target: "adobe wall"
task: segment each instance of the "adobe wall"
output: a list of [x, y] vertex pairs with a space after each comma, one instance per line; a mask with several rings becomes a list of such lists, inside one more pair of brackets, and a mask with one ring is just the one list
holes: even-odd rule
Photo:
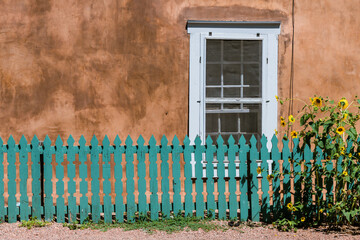
[[[72, 1], [29, 0], [25, 1], [0, 0], [0, 135], [5, 142], [12, 133], [17, 142], [23, 133], [29, 140], [36, 133], [42, 140], [47, 133], [54, 141], [58, 134], [66, 140], [70, 133], [77, 139], [83, 134], [89, 142], [94, 133], [101, 139], [106, 134], [113, 140], [117, 133], [124, 140], [129, 133], [135, 140], [140, 133], [148, 140], [152, 133], [158, 140], [164, 133], [170, 139], [176, 134], [181, 140], [187, 134], [188, 118], [189, 36], [185, 30], [186, 20], [269, 21], [281, 21], [281, 33], [279, 37], [278, 94], [287, 97], [289, 89], [291, 50], [291, 0], [226, 0], [216, 1], [194, 0], [132, 0], [124, 1], [108, 0], [104, 1], [86, 0]], [[295, 21], [295, 96], [305, 99], [314, 94], [328, 95], [334, 98], [349, 97], [357, 93], [360, 68], [360, 33], [358, 29], [360, 22], [360, 4], [358, 0], [335, 1], [331, 0], [296, 0]], [[286, 115], [287, 107], [282, 107], [278, 114]]]

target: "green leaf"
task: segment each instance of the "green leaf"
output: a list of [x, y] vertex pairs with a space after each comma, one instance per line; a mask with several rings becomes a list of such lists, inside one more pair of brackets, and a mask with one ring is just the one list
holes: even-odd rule
[[352, 140], [356, 141], [357, 139], [357, 134], [356, 129], [352, 127], [352, 129], [351, 127], [348, 131], [347, 129], [346, 132], [350, 137]]

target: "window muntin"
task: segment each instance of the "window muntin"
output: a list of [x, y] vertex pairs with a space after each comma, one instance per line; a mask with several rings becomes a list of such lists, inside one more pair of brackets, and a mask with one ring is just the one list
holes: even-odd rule
[[211, 136], [215, 142], [217, 138], [221, 133], [226, 143], [229, 136], [232, 135], [237, 142], [242, 134], [248, 139], [254, 134], [259, 139], [262, 132], [261, 126], [262, 78], [262, 40], [235, 40], [213, 39], [206, 39], [206, 65], [205, 94], [205, 137]]

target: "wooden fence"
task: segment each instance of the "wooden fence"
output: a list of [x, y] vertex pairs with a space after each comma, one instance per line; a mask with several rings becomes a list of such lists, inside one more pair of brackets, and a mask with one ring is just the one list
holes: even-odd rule
[[[175, 135], [170, 146], [165, 135], [162, 139], [158, 146], [153, 136], [146, 146], [141, 135], [137, 140], [137, 146], [129, 136], [123, 145], [118, 136], [111, 146], [109, 139], [105, 137], [100, 145], [95, 135], [88, 146], [84, 137], [79, 138], [79, 146], [74, 146], [75, 141], [71, 135], [68, 139], [66, 147], [59, 136], [53, 146], [48, 136], [41, 145], [36, 135], [29, 144], [23, 136], [17, 146], [12, 136], [5, 145], [0, 137], [0, 219], [14, 222], [18, 220], [28, 220], [30, 216], [52, 221], [55, 216], [57, 222], [91, 219], [97, 223], [102, 217], [105, 222], [110, 222], [115, 218], [118, 222], [133, 221], [138, 216], [150, 214], [151, 219], [156, 220], [160, 216], [164, 218], [180, 212], [190, 215], [222, 219], [229, 218], [238, 218], [244, 221], [250, 219], [254, 221], [269, 221], [274, 210], [282, 208], [285, 204], [295, 200], [295, 184], [299, 177], [286, 174], [283, 178], [269, 178], [273, 172], [301, 171], [301, 165], [295, 166], [289, 160], [311, 162], [314, 155], [308, 147], [301, 153], [298, 149], [299, 139], [293, 139], [293, 152], [289, 147], [289, 141], [283, 140], [282, 152], [278, 148], [278, 140], [275, 135], [271, 140], [272, 149], [267, 148], [268, 142], [264, 135], [260, 141], [261, 148], [253, 136], [248, 144], [243, 135], [237, 144], [231, 136], [226, 146], [220, 135], [215, 145], [209, 137], [203, 145], [199, 137], [195, 139], [195, 144], [191, 145], [188, 136], [184, 140], [182, 145]], [[315, 161], [320, 161], [324, 158], [320, 154]]]

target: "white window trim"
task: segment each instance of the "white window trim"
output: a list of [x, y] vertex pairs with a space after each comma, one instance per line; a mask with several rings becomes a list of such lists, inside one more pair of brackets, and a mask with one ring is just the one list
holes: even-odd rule
[[[189, 86], [189, 138], [193, 144], [196, 136], [200, 136], [201, 140], [205, 143], [205, 71], [206, 39], [226, 39], [249, 40], [262, 40], [263, 45], [262, 82], [262, 133], [270, 140], [274, 133], [274, 131], [277, 127], [277, 102], [275, 98], [277, 94], [277, 76], [278, 54], [278, 35], [280, 32], [280, 22], [218, 22], [196, 21], [188, 21], [187, 29], [190, 36], [190, 56], [189, 77], [190, 81]], [[268, 140], [268, 148], [270, 143]]]

